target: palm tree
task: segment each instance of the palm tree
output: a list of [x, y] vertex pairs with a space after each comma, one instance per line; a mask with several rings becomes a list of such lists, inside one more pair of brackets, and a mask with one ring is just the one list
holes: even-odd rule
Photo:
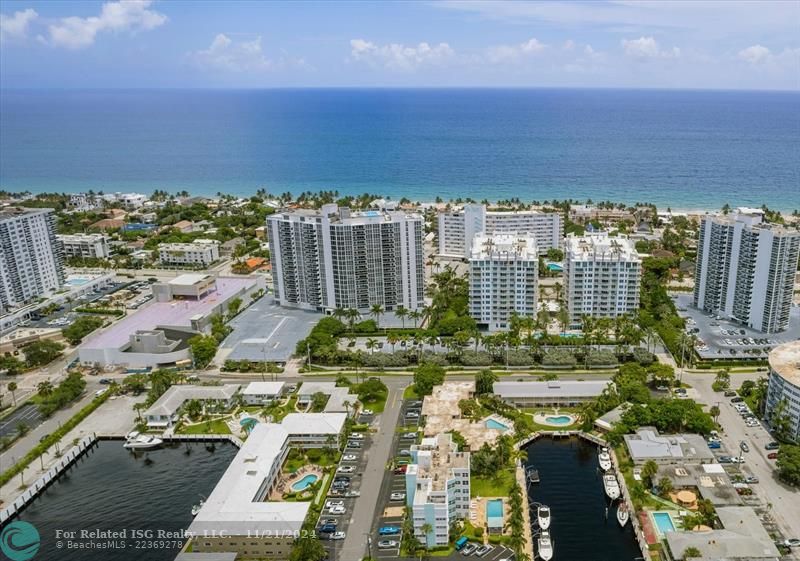
[[421, 318], [422, 316], [421, 312], [415, 309], [414, 309], [409, 312], [408, 313], [408, 317], [414, 321], [414, 328], [416, 329], [418, 326], [418, 322]]
[[377, 340], [373, 338], [369, 338], [366, 342], [366, 347], [370, 352], [370, 354], [373, 354], [373, 350], [377, 347], [378, 343], [378, 341]]
[[37, 390], [39, 395], [45, 398], [52, 394], [54, 389], [53, 384], [48, 380], [40, 382], [37, 386]]
[[7, 387], [8, 391], [12, 394], [13, 405], [16, 406], [16, 403], [15, 392], [18, 388], [18, 386], [16, 382], [10, 382]]
[[426, 523], [422, 525], [420, 529], [425, 536], [425, 540], [422, 545], [427, 553], [429, 547], [428, 542], [428, 534], [433, 531], [433, 527], [430, 523]]
[[390, 332], [387, 336], [387, 341], [392, 347], [392, 351], [394, 354], [395, 350], [395, 346], [399, 339], [398, 335], [394, 332]]
[[385, 311], [383, 307], [379, 304], [373, 304], [370, 309], [370, 314], [375, 318], [377, 327], [380, 328], [380, 317]]
[[356, 309], [350, 308], [345, 311], [346, 318], [347, 318], [350, 330], [352, 332], [354, 328], [355, 321], [361, 317], [360, 313]]
[[718, 418], [721, 412], [719, 407], [716, 404], [709, 409], [709, 413], [714, 419], [715, 423], [719, 422], [718, 421]]
[[409, 312], [408, 311], [404, 306], [400, 305], [396, 307], [395, 314], [395, 315], [402, 320], [402, 326], [404, 329], [405, 325], [405, 318], [408, 317]]
[[569, 313], [563, 302], [561, 303], [560, 308], [557, 314], [558, 321], [561, 328], [561, 332], [564, 333], [566, 329], [569, 324]]
[[345, 319], [346, 316], [347, 318], [347, 312], [344, 308], [338, 307], [333, 310], [332, 315], [335, 319], [337, 319], [341, 321]]

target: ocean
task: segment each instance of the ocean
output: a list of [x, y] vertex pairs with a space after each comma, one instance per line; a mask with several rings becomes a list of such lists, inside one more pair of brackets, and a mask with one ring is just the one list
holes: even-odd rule
[[223, 193], [247, 195], [262, 187], [273, 193], [329, 189], [345, 194], [375, 193], [418, 200], [466, 197], [495, 200], [516, 197], [527, 201], [568, 198], [632, 202], [647, 201], [677, 209], [766, 204], [784, 210], [800, 208], [800, 92], [775, 92], [551, 89], [283, 89], [275, 90], [198, 90], [0, 91], [0, 188], [11, 191], [123, 191], [184, 190], [200, 195]]

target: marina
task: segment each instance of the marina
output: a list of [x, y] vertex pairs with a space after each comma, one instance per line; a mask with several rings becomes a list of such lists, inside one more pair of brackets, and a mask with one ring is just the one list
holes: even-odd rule
[[552, 439], [543, 437], [535, 439], [527, 448], [528, 458], [526, 468], [535, 465], [542, 481], [536, 485], [528, 483], [528, 495], [531, 520], [537, 521], [540, 507], [546, 505], [550, 513], [547, 540], [542, 541], [542, 533], [538, 522], [533, 523], [535, 550], [538, 559], [545, 559], [541, 552], [541, 545], [549, 545], [552, 558], [568, 560], [589, 559], [596, 561], [631, 561], [641, 555], [631, 523], [621, 527], [615, 513], [615, 507], [607, 497], [604, 489], [602, 473], [598, 465], [598, 446], [578, 437]]

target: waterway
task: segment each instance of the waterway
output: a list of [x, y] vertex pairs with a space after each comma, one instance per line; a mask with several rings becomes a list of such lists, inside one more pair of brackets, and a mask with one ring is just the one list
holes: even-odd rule
[[[622, 530], [616, 519], [615, 506], [608, 509], [608, 519], [605, 513], [609, 503], [605, 495], [597, 460], [597, 446], [577, 438], [561, 439], [556, 440], [545, 437], [537, 440], [528, 447], [528, 465], [538, 469], [541, 480], [540, 484], [529, 484], [528, 490], [531, 503], [538, 502], [550, 506], [552, 512], [551, 533], [554, 544], [554, 561], [632, 561], [641, 555], [630, 523]], [[532, 521], [536, 518], [536, 508], [531, 508]]]
[[[88, 453], [71, 469], [22, 512], [17, 519], [34, 524], [40, 535], [41, 545], [35, 561], [173, 561], [185, 540], [179, 535], [192, 523], [191, 507], [210, 493], [236, 453], [238, 448], [229, 443], [202, 443], [181, 443], [160, 449], [134, 454], [124, 449], [120, 441], [101, 441], [98, 446]], [[127, 532], [123, 537], [81, 537], [81, 531]], [[159, 538], [159, 531], [170, 532], [170, 537]], [[75, 532], [77, 537], [71, 538], [67, 532]], [[143, 535], [140, 539], [134, 535], [137, 531]], [[177, 532], [179, 537], [171, 538]]]

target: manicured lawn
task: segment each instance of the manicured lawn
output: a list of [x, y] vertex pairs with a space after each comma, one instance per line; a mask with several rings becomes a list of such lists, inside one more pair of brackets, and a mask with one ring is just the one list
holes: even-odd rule
[[417, 393], [414, 384], [410, 384], [409, 386], [405, 388], [403, 395], [403, 399], [410, 400], [417, 400], [421, 398]]
[[384, 411], [387, 397], [386, 393], [380, 395], [377, 399], [371, 401], [369, 400], [362, 402], [363, 408], [370, 409], [376, 414], [380, 413]]
[[476, 476], [471, 477], [471, 497], [508, 497], [515, 482], [514, 471], [511, 469], [506, 469], [499, 472], [493, 477], [488, 478]]
[[231, 431], [224, 420], [217, 419], [212, 421], [203, 422], [198, 424], [187, 426], [182, 426], [178, 433], [181, 434], [231, 434]]

